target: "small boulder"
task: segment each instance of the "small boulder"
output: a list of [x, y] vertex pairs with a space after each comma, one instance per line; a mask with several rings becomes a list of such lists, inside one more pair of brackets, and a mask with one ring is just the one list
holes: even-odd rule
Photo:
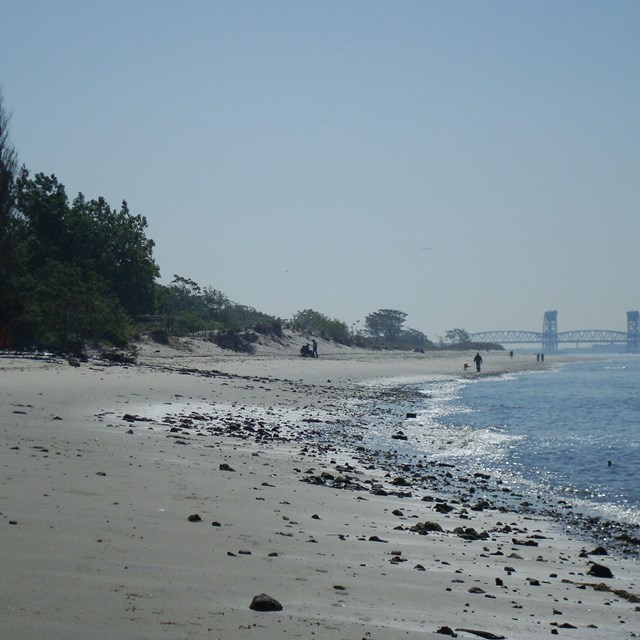
[[283, 610], [283, 606], [275, 599], [267, 594], [262, 593], [253, 598], [250, 605], [250, 609], [255, 611], [266, 612], [279, 611]]
[[614, 578], [613, 574], [609, 568], [603, 565], [595, 563], [589, 568], [588, 575], [600, 578]]

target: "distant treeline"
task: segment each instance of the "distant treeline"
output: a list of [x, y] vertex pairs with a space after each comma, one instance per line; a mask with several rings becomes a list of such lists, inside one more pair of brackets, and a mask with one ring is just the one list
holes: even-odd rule
[[[61, 350], [79, 351], [87, 342], [124, 347], [142, 331], [152, 332], [158, 341], [201, 332], [224, 347], [249, 352], [261, 333], [280, 337], [285, 327], [346, 344], [372, 348], [433, 349], [433, 345], [422, 332], [404, 327], [406, 313], [392, 309], [381, 309], [368, 315], [362, 328], [351, 326], [311, 309], [296, 312], [287, 322], [232, 301], [219, 290], [199, 285], [191, 279], [176, 274], [169, 286], [158, 283], [160, 272], [153, 255], [154, 241], [147, 237], [147, 221], [144, 216], [131, 213], [125, 200], [118, 209], [111, 208], [104, 198], [87, 199], [81, 192], [70, 202], [63, 184], [54, 175], [32, 174], [24, 167], [18, 167], [17, 155], [9, 139], [9, 118], [0, 92], [0, 348], [40, 346]], [[450, 344], [464, 341], [451, 339]]]

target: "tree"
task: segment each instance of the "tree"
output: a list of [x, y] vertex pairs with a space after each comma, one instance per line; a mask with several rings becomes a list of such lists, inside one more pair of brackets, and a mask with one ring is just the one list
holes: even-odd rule
[[325, 324], [330, 319], [325, 315], [312, 309], [307, 309], [296, 312], [292, 317], [291, 322], [293, 330], [319, 334], [321, 333]]
[[445, 337], [447, 341], [454, 345], [464, 345], [470, 343], [471, 339], [469, 333], [465, 330], [460, 328], [457, 328], [446, 331]]
[[349, 344], [352, 340], [346, 323], [336, 319], [331, 319], [326, 315], [312, 309], [306, 309], [295, 313], [291, 320], [292, 327], [296, 330], [312, 333], [343, 344]]
[[[24, 227], [15, 209], [15, 182], [17, 170], [17, 154], [9, 138], [9, 128], [10, 116], [5, 110], [2, 92], [0, 90], [0, 333], [5, 330], [18, 313], [21, 305], [21, 298], [19, 282], [24, 268]], [[0, 343], [2, 339], [0, 334]]]
[[366, 316], [365, 320], [365, 324], [367, 331], [372, 337], [384, 339], [386, 341], [393, 341], [398, 339], [402, 332], [404, 323], [407, 316], [406, 312], [390, 309], [381, 309]]
[[37, 339], [53, 347], [65, 349], [78, 349], [86, 339], [105, 339], [118, 346], [123, 346], [128, 342], [131, 332], [129, 321], [118, 301], [106, 288], [103, 282], [95, 273], [69, 263], [65, 264], [53, 260], [34, 274], [26, 303], [25, 318], [36, 325]]
[[32, 272], [40, 268], [50, 261], [67, 262], [72, 260], [73, 245], [69, 241], [69, 206], [65, 188], [54, 175], [48, 176], [38, 172], [32, 179], [27, 169], [23, 167], [16, 181], [16, 206], [25, 221], [28, 269]]
[[112, 210], [103, 197], [87, 201], [82, 193], [78, 194], [70, 207], [64, 186], [54, 175], [48, 176], [38, 172], [32, 179], [27, 170], [23, 169], [17, 181], [17, 208], [24, 218], [27, 231], [28, 259], [30, 271], [34, 272], [52, 261], [76, 266], [98, 276], [130, 315], [148, 313], [153, 309], [155, 279], [160, 272], [153, 258], [154, 242], [146, 237], [147, 220], [143, 216], [131, 214], [125, 200], [119, 211]]
[[154, 301], [154, 283], [159, 274], [159, 269], [153, 258], [154, 242], [146, 237], [147, 220], [144, 216], [131, 214], [126, 201], [122, 202], [120, 210], [111, 209], [105, 199], [101, 197], [86, 202], [82, 194], [78, 194], [70, 209], [68, 223], [68, 235], [71, 239], [75, 259], [83, 258], [92, 262], [97, 273], [108, 283], [109, 287], [127, 312], [134, 315], [152, 312]]
[[410, 328], [406, 328], [401, 333], [397, 341], [400, 346], [417, 349], [431, 348], [432, 345], [427, 336], [422, 332], [418, 330]]

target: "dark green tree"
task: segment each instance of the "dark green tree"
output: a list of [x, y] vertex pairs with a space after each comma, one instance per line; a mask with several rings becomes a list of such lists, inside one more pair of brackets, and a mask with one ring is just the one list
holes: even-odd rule
[[419, 349], [432, 348], [432, 344], [424, 333], [418, 330], [410, 328], [405, 328], [401, 333], [397, 340], [398, 346], [414, 349]]
[[87, 339], [100, 340], [108, 340], [117, 346], [125, 346], [131, 335], [131, 328], [128, 317], [115, 297], [106, 288], [103, 281], [93, 272], [70, 263], [65, 264], [55, 261], [50, 261], [30, 278], [32, 282], [26, 302], [25, 318], [36, 326], [39, 340], [54, 348], [77, 350]]
[[465, 330], [460, 328], [457, 328], [446, 331], [445, 337], [448, 342], [455, 346], [469, 344], [471, 340], [469, 333]]
[[385, 339], [385, 341], [392, 342], [399, 338], [403, 330], [403, 325], [408, 315], [404, 312], [392, 309], [381, 309], [366, 316], [365, 321], [366, 330], [372, 337]]
[[21, 282], [25, 318], [33, 326], [40, 340], [62, 348], [84, 339], [106, 339], [120, 344], [129, 334], [128, 316], [152, 312], [154, 305], [155, 281], [159, 271], [152, 254], [154, 243], [146, 237], [146, 218], [130, 214], [125, 201], [119, 211], [112, 210], [103, 198], [87, 201], [80, 192], [70, 207], [64, 186], [52, 175], [37, 174], [32, 178], [24, 167], [16, 181], [15, 197], [16, 207], [24, 228], [24, 273]]
[[15, 208], [15, 182], [17, 170], [17, 155], [9, 137], [9, 115], [5, 109], [2, 92], [0, 90], [0, 346], [8, 337], [10, 324], [19, 313], [21, 306], [21, 288], [19, 283], [24, 271], [24, 227]]
[[159, 269], [153, 258], [154, 242], [146, 237], [147, 219], [143, 216], [131, 214], [126, 201], [122, 202], [120, 210], [111, 209], [103, 197], [86, 202], [82, 194], [78, 194], [69, 211], [68, 230], [69, 241], [75, 260], [85, 260], [91, 262], [99, 276], [106, 282], [125, 310], [132, 315], [149, 313], [153, 310], [155, 281], [159, 274]]
[[155, 278], [160, 274], [153, 257], [154, 242], [146, 237], [147, 220], [143, 216], [132, 215], [124, 201], [119, 211], [112, 210], [104, 198], [87, 201], [80, 192], [70, 207], [64, 186], [54, 177], [40, 173], [31, 178], [27, 170], [23, 169], [17, 181], [17, 206], [25, 221], [27, 233], [28, 261], [31, 273], [52, 261], [73, 265], [94, 273], [104, 282], [108, 291], [118, 299], [122, 307], [131, 315], [153, 311]]
[[32, 179], [24, 166], [17, 180], [16, 205], [25, 222], [26, 230], [28, 269], [33, 272], [51, 261], [70, 262], [73, 248], [69, 240], [69, 212], [68, 199], [64, 187], [54, 175], [49, 176], [39, 173]]
[[312, 309], [306, 309], [295, 313], [291, 320], [291, 325], [294, 330], [312, 333], [343, 344], [349, 344], [352, 340], [346, 323], [336, 319], [332, 319], [321, 313]]

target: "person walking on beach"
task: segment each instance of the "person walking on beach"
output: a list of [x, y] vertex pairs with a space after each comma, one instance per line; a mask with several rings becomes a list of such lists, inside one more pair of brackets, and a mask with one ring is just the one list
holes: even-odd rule
[[312, 341], [313, 352], [313, 356], [314, 358], [318, 358], [318, 344], [316, 339], [314, 338]]
[[481, 367], [483, 360], [481, 356], [478, 352], [474, 358], [474, 360], [476, 367], [477, 372], [481, 372]]

